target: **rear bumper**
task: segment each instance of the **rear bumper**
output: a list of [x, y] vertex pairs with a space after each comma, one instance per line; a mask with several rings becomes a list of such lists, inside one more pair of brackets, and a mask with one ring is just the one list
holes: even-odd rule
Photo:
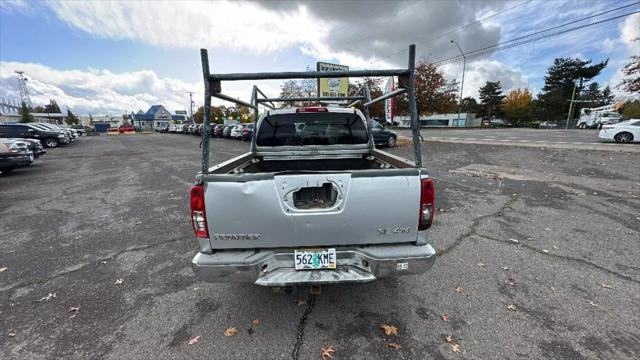
[[436, 253], [431, 245], [423, 245], [400, 244], [402, 245], [384, 245], [361, 247], [336, 247], [337, 270], [314, 270], [296, 271], [293, 266], [293, 249], [269, 249], [258, 251], [251, 250], [233, 251], [219, 251], [213, 254], [197, 253], [192, 261], [192, 268], [199, 279], [211, 282], [251, 282], [263, 286], [282, 286], [369, 282], [381, 278], [424, 273], [434, 265]]

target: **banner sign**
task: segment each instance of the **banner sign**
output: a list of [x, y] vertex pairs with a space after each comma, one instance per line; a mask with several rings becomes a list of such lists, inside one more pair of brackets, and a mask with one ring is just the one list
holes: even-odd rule
[[175, 114], [180, 115], [186, 115], [187, 113], [187, 111], [185, 110], [177, 110], [176, 109]]
[[[342, 78], [324, 78], [318, 79], [318, 97], [344, 97], [348, 96], [349, 77], [344, 77]], [[317, 71], [348, 71], [350, 67], [342, 65], [319, 62], [317, 64]], [[345, 101], [331, 101], [331, 103], [345, 103]]]
[[[392, 97], [385, 100], [385, 118], [386, 122], [390, 124], [393, 123], [394, 113], [394, 103], [395, 97]], [[394, 77], [390, 77], [387, 82], [385, 89], [385, 93], [389, 93], [395, 90]]]

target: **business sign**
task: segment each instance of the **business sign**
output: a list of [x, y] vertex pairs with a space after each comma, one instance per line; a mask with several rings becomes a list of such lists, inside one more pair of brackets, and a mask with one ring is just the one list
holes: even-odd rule
[[185, 110], [177, 110], [176, 109], [175, 114], [180, 115], [186, 115], [187, 113], [187, 111]]
[[[394, 113], [394, 107], [395, 97], [392, 97], [385, 100], [385, 119], [387, 123], [393, 123]], [[388, 79], [385, 89], [385, 93], [389, 93], [395, 90], [394, 78], [393, 76]]]
[[[318, 97], [344, 97], [348, 96], [349, 77], [343, 77], [341, 78], [322, 78], [318, 79]], [[350, 67], [342, 65], [319, 62], [317, 64], [317, 71], [348, 71]], [[343, 103], [347, 101], [329, 101], [332, 103]]]

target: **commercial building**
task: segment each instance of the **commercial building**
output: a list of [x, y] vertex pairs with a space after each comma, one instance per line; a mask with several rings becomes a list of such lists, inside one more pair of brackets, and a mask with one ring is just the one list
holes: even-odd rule
[[[420, 116], [419, 121], [421, 127], [481, 127], [481, 118], [476, 116], [474, 113], [461, 113], [459, 116], [458, 113], [448, 113], [444, 114], [435, 114], [427, 116]], [[398, 127], [410, 127], [410, 116], [396, 116], [394, 120], [398, 122]]]
[[147, 111], [143, 113], [141, 109], [137, 114], [131, 114], [133, 125], [143, 130], [151, 130], [163, 128], [168, 126], [172, 121], [172, 114], [162, 105], [152, 105]]

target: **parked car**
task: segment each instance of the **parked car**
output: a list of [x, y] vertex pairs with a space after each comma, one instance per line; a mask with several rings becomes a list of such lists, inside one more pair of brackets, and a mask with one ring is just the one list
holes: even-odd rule
[[28, 166], [33, 160], [29, 155], [24, 152], [24, 148], [17, 142], [0, 142], [0, 173], [6, 174], [12, 171], [17, 168], [21, 167]]
[[254, 124], [253, 123], [249, 123], [244, 125], [241, 131], [241, 137], [243, 141], [248, 141], [252, 139], [253, 134]]
[[38, 126], [31, 124], [12, 124], [10, 125], [0, 125], [0, 138], [13, 138], [36, 139], [40, 140], [45, 147], [53, 148], [58, 146], [61, 144], [66, 144], [70, 141], [67, 134], [61, 131], [38, 127]]
[[239, 125], [235, 125], [231, 130], [230, 134], [230, 138], [238, 140], [242, 138], [242, 129], [244, 128], [245, 124], [237, 124]]
[[223, 137], [226, 138], [230, 138], [231, 136], [231, 132], [235, 125], [228, 125], [224, 127], [223, 132]]
[[632, 119], [613, 124], [609, 124], [603, 125], [598, 135], [601, 140], [612, 140], [618, 143], [640, 142], [640, 119]]
[[512, 125], [506, 121], [502, 119], [491, 119], [490, 122], [490, 126], [495, 128], [498, 127], [508, 127]]
[[215, 137], [222, 137], [223, 130], [225, 126], [222, 124], [216, 124], [215, 126], [211, 128], [211, 134]]
[[80, 125], [72, 125], [71, 128], [76, 130], [80, 137], [81, 136], [86, 134], [86, 130], [85, 130], [84, 126]]
[[76, 140], [75, 139], [79, 137], [79, 135], [68, 128], [63, 128], [53, 124], [39, 122], [41, 123], [30, 123], [27, 125], [32, 125], [38, 127], [46, 129], [61, 131], [66, 134], [67, 134], [68, 140], [68, 144], [69, 143]]
[[395, 147], [397, 140], [397, 135], [394, 131], [384, 128], [378, 121], [372, 120], [372, 133], [375, 145], [380, 146]]
[[554, 129], [558, 127], [556, 123], [548, 121], [543, 121], [545, 122], [540, 123], [539, 128], [542, 129]]
[[20, 141], [24, 142], [28, 144], [28, 148], [34, 156], [34, 158], [37, 158], [42, 155], [46, 154], [46, 152], [42, 144], [39, 139], [21, 138], [0, 138], [0, 140], [19, 141]]
[[124, 134], [125, 133], [134, 133], [136, 130], [134, 126], [132, 125], [127, 124], [123, 124], [118, 127], [118, 133]]

